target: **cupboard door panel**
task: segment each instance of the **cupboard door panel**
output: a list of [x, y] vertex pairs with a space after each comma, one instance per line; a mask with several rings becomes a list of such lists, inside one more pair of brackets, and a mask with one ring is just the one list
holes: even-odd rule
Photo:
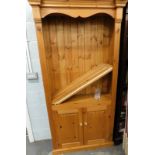
[[82, 144], [83, 144], [82, 135], [82, 115], [81, 110], [75, 109], [71, 110], [60, 110], [55, 113], [55, 121], [56, 127], [55, 125], [57, 135], [58, 143], [58, 147], [61, 148], [65, 148], [69, 147], [78, 146]]
[[107, 107], [103, 107], [95, 108], [97, 107], [93, 107], [91, 108], [87, 108], [84, 113], [84, 140], [85, 144], [91, 144], [100, 143], [104, 142], [103, 143], [107, 140], [108, 140], [109, 136], [109, 126], [110, 116], [109, 109]]

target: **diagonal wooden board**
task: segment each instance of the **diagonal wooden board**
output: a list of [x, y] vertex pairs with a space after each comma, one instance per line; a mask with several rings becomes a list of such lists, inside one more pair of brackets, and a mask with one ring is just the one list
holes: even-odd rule
[[77, 93], [78, 92], [85, 88], [94, 82], [98, 80], [112, 71], [113, 68], [112, 65], [106, 64], [101, 64], [97, 66], [92, 69], [83, 75], [76, 79], [72, 82], [66, 87], [59, 91], [53, 98], [52, 104], [59, 104], [66, 100]]

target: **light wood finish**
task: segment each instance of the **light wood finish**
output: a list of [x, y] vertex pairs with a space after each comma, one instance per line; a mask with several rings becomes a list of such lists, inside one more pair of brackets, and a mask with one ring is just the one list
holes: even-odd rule
[[115, 8], [115, 6], [120, 7], [124, 7], [127, 1], [128, 0], [29, 0], [30, 4], [34, 6], [35, 5], [41, 6], [44, 7], [82, 7], [80, 8], [85, 7], [92, 7], [95, 8], [93, 9], [102, 7], [107, 8]]
[[[113, 29], [114, 22], [110, 17], [110, 19], [106, 16], [101, 16], [97, 15], [99, 16], [92, 17], [85, 19], [74, 19], [70, 17], [64, 16], [51, 16], [43, 20], [43, 28], [46, 51], [46, 57], [48, 72], [49, 79], [51, 84], [50, 87], [53, 95], [57, 94], [61, 90], [67, 86], [73, 81], [87, 72], [96, 66], [105, 63], [112, 64], [112, 50], [110, 50], [112, 45], [111, 40]], [[86, 88], [87, 89], [78, 93], [83, 94], [87, 94], [94, 93], [95, 89], [99, 87], [103, 93], [107, 93], [111, 82], [109, 76], [105, 76], [104, 80], [100, 80], [92, 85]], [[54, 83], [51, 81], [55, 81]]]
[[123, 11], [121, 8], [117, 8], [116, 11], [116, 16], [114, 30], [114, 37], [113, 35], [114, 42], [113, 40], [114, 47], [113, 52], [114, 50], [113, 57], [113, 65], [112, 82], [112, 91], [111, 89], [112, 97], [112, 102], [111, 115], [112, 113], [111, 122], [111, 128], [110, 126], [111, 132], [111, 140], [113, 137], [113, 130], [114, 124], [115, 108], [116, 99], [117, 87], [117, 82], [118, 72], [119, 56], [119, 52], [120, 40], [121, 24], [122, 19]]
[[93, 107], [89, 107], [85, 108], [84, 115], [84, 140], [85, 144], [94, 144], [102, 142], [106, 142], [110, 137], [110, 131], [109, 133], [110, 125], [109, 127], [111, 118], [110, 111], [110, 107], [107, 105], [103, 105], [105, 106]]
[[56, 132], [58, 145], [59, 148], [70, 148], [78, 146], [86, 145], [90, 145], [103, 144], [109, 141], [109, 137], [110, 137], [109, 133], [110, 115], [111, 97], [110, 93], [106, 95], [102, 95], [100, 99], [96, 100], [93, 96], [89, 95], [81, 95], [74, 97], [63, 104], [55, 105], [51, 106], [54, 113], [55, 123], [54, 127]]
[[109, 9], [105, 8], [106, 9], [100, 8], [99, 8], [94, 11], [94, 9], [86, 8], [88, 9], [79, 8], [81, 9], [77, 8], [73, 8], [75, 9], [69, 8], [71, 9], [61, 8], [53, 8], [55, 9], [47, 8], [42, 8], [41, 10], [42, 18], [46, 17], [47, 16], [52, 13], [54, 14], [58, 13], [60, 14], [64, 14], [70, 16], [74, 18], [80, 17], [84, 18], [89, 17], [96, 14], [100, 13], [104, 13], [107, 14], [113, 18], [114, 18], [115, 14], [115, 11], [113, 9]]
[[93, 95], [81, 95], [75, 96], [70, 99], [66, 101], [62, 104], [56, 105], [52, 105], [52, 107], [51, 107], [53, 111], [59, 110], [63, 111], [61, 110], [71, 109], [75, 108], [78, 109], [86, 107], [91, 107], [95, 108], [96, 106], [98, 107], [102, 106], [102, 107], [106, 105], [110, 105], [111, 103], [111, 94], [105, 94], [100, 96], [102, 97], [98, 100], [95, 99]]
[[111, 147], [113, 144], [113, 142], [112, 141], [108, 141], [106, 142], [101, 142], [94, 144], [85, 145], [73, 147], [67, 148], [63, 148], [57, 149], [52, 151], [52, 155], [61, 155], [63, 153], [76, 151], [83, 150], [89, 150], [99, 148], [107, 147]]
[[[52, 135], [54, 135], [55, 131], [54, 132], [54, 128], [52, 128], [54, 121], [53, 122], [52, 111], [50, 110], [51, 100], [51, 96], [50, 94], [52, 93], [50, 87], [51, 83], [50, 85], [51, 80], [50, 82], [47, 69], [46, 61], [45, 48], [45, 46], [43, 37], [42, 24], [40, 14], [40, 8], [38, 6], [34, 6], [33, 9], [33, 15], [35, 19], [36, 32], [38, 41], [39, 52], [41, 68], [43, 77], [44, 88], [46, 100], [46, 102], [48, 113], [48, 117], [50, 118], [49, 121], [51, 132]], [[52, 140], [53, 144], [53, 147], [55, 150], [56, 146], [56, 141], [55, 137], [57, 136], [53, 136]]]
[[83, 141], [82, 124], [82, 116], [81, 111], [82, 110], [78, 109], [73, 108], [75, 109], [60, 110], [56, 111], [54, 115], [55, 120], [54, 123], [54, 127], [56, 130], [57, 136], [57, 140], [58, 146], [59, 148], [63, 148], [77, 146], [82, 145]]
[[75, 94], [89, 85], [96, 81], [102, 77], [106, 75], [110, 72], [112, 71], [112, 66], [107, 64], [102, 64], [95, 67], [91, 70], [82, 76], [81, 76], [75, 80], [66, 87], [56, 94], [53, 98], [54, 98], [53, 100], [53, 104], [57, 104], [61, 103]]
[[[119, 49], [122, 13], [127, 0], [28, 0], [32, 6], [36, 28], [36, 32], [38, 40], [39, 53], [41, 66], [48, 113], [53, 145], [53, 154], [60, 154], [64, 152], [74, 151], [83, 149], [85, 150], [100, 147], [112, 145], [113, 128], [114, 122], [116, 96], [117, 80], [119, 56]], [[94, 93], [97, 88], [101, 90], [101, 100], [94, 100]], [[104, 70], [103, 64], [109, 64], [107, 68]], [[99, 70], [94, 68], [100, 65], [103, 66]], [[51, 103], [60, 103], [63, 102], [63, 104], [54, 105]], [[110, 73], [104, 77], [101, 76], [108, 73]], [[90, 73], [94, 69], [94, 72]]]

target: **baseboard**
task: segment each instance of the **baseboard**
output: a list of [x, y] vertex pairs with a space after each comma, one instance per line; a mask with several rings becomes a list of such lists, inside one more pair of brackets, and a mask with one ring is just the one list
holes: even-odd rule
[[83, 150], [87, 150], [90, 149], [88, 150], [95, 149], [102, 147], [108, 147], [113, 146], [113, 141], [107, 141], [109, 142], [100, 143], [100, 144], [86, 145], [79, 146], [67, 148], [58, 149], [54, 149], [52, 152], [52, 155], [59, 155], [66, 152], [71, 152]]

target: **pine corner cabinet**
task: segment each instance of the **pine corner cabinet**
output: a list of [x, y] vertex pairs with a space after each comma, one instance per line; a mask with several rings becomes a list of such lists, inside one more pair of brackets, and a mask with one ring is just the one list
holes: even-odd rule
[[49, 121], [51, 131], [53, 146], [52, 154], [59, 154], [72, 151], [84, 150], [113, 145], [113, 131], [115, 111], [117, 80], [119, 56], [120, 35], [121, 29], [121, 24], [123, 12], [123, 8], [126, 4], [128, 0], [29, 0], [29, 2], [32, 7], [36, 29], [42, 73]]

